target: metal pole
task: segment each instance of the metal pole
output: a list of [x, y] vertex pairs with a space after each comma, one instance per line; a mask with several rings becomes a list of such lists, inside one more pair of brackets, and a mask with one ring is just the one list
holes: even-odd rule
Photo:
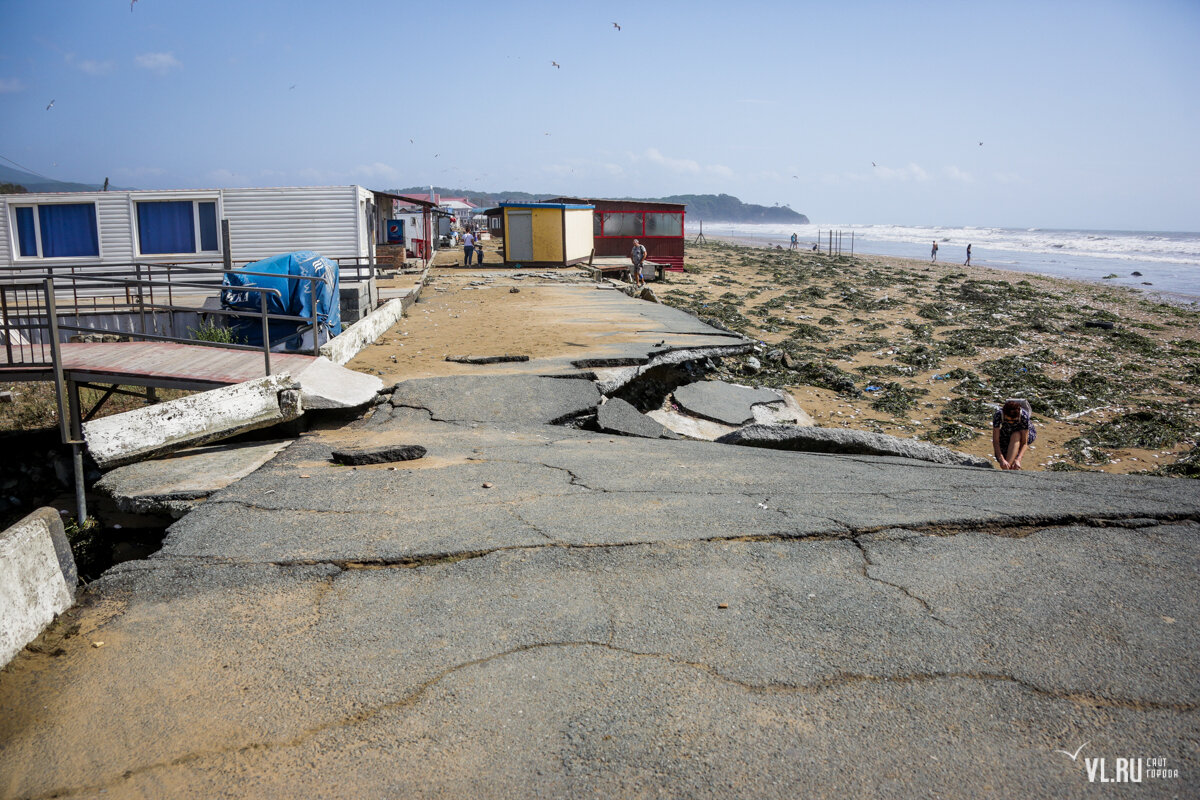
[[221, 219], [221, 229], [223, 253], [222, 257], [225, 271], [232, 271], [232, 266], [231, 243], [229, 222], [228, 218]]
[[854, 253], [855, 243], [855, 232], [851, 231], [851, 256], [853, 257]]
[[8, 364], [14, 363], [12, 349], [12, 341], [14, 337], [13, 327], [9, 321], [6, 296], [7, 297], [4, 287], [0, 287], [0, 318], [2, 318], [5, 338], [5, 345]]
[[267, 306], [266, 293], [259, 291], [260, 307], [265, 366], [265, 374], [269, 376], [271, 374], [270, 353], [269, 324], [267, 316]]
[[316, 284], [317, 278], [309, 279], [310, 293], [311, 320], [313, 339], [313, 356], [319, 356], [319, 341], [317, 325], [317, 309]]
[[70, 424], [72, 432], [72, 455], [75, 484], [76, 516], [77, 522], [80, 528], [84, 527], [88, 518], [86, 501], [85, 482], [83, 463], [82, 436], [80, 413], [80, 402], [78, 385], [72, 380], [68, 380], [68, 396], [70, 408]]

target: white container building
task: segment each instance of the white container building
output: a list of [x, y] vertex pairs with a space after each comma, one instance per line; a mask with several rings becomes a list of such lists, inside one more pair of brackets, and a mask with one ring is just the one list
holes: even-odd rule
[[391, 212], [393, 195], [354, 185], [341, 186], [45, 193], [0, 195], [0, 277], [15, 277], [28, 272], [120, 272], [119, 266], [146, 263], [218, 263], [224, 259], [220, 220], [229, 220], [231, 261], [238, 265], [294, 250], [312, 250], [339, 262], [343, 274], [373, 263], [376, 244], [387, 240], [383, 216]]

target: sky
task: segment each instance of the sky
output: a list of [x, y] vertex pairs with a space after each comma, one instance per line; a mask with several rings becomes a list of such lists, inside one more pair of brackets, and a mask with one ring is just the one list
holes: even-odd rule
[[359, 184], [378, 190], [428, 184], [491, 192], [518, 191], [603, 197], [727, 193], [753, 203], [788, 206], [821, 223], [1199, 231], [1200, 223], [1200, 0], [976, 2], [661, 2], [650, 0], [595, 2], [409, 2], [268, 0], [0, 0], [0, 163], [61, 180], [147, 189]]

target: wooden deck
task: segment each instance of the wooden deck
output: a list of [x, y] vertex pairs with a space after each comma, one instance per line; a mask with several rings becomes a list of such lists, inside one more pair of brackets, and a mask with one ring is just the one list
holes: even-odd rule
[[[237, 350], [167, 342], [120, 342], [116, 343], [65, 343], [61, 345], [63, 367], [69, 378], [75, 380], [179, 388], [207, 388], [238, 383], [265, 376], [264, 356], [261, 351]], [[35, 362], [42, 357], [42, 348], [14, 348], [14, 363], [0, 362], [0, 379], [25, 380], [47, 380], [52, 378], [52, 367]], [[315, 361], [315, 356], [291, 353], [271, 353], [270, 360], [272, 373], [298, 369]], [[4, 358], [4, 351], [0, 348], [0, 358]]]

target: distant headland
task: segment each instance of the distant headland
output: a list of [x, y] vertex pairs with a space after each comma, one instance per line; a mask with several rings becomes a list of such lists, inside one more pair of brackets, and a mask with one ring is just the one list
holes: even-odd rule
[[[652, 198], [619, 197], [610, 199], [676, 203], [687, 205], [686, 212], [689, 219], [719, 222], [809, 224], [809, 218], [787, 206], [765, 206], [741, 202], [739, 198], [726, 194], [689, 194]], [[535, 202], [555, 195], [547, 193], [537, 194], [517, 191], [483, 192], [434, 186], [434, 192], [445, 197], [461, 197], [481, 207], [493, 206], [501, 202]], [[399, 194], [417, 193], [422, 194], [429, 192], [429, 186], [389, 190]]]

